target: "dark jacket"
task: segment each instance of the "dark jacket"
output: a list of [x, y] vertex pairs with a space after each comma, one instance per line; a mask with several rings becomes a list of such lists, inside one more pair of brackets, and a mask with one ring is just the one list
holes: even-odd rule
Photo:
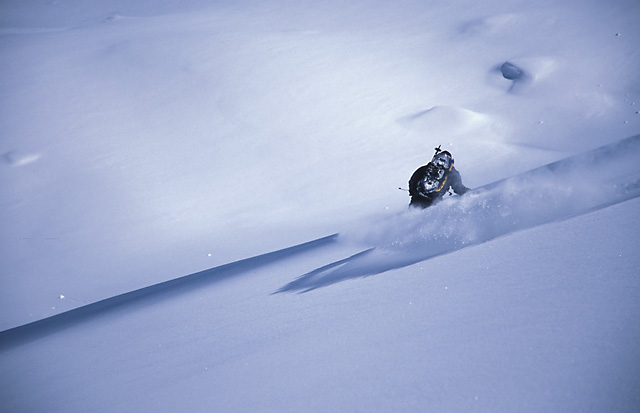
[[421, 167], [414, 172], [409, 181], [409, 193], [411, 197], [411, 206], [420, 207], [425, 208], [442, 199], [442, 198], [451, 188], [457, 195], [462, 195], [470, 190], [462, 184], [462, 180], [460, 174], [453, 165], [447, 170], [439, 168], [430, 162], [430, 163]]

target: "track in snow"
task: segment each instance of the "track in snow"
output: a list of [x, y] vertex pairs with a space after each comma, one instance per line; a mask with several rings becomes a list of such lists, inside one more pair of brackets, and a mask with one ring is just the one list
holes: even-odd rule
[[373, 275], [400, 268], [518, 231], [588, 213], [640, 196], [640, 134], [584, 153], [566, 158], [516, 176], [486, 185], [462, 197], [453, 197], [425, 210], [408, 212], [356, 234], [344, 234], [347, 239], [352, 238], [369, 245], [368, 249], [345, 259], [331, 263], [308, 273], [282, 287], [278, 292], [295, 291], [305, 292], [349, 279]]

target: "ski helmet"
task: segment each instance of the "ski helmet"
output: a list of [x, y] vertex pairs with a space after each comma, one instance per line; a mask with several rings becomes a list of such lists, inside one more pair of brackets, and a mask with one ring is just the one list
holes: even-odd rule
[[445, 150], [446, 151], [441, 151], [434, 155], [432, 161], [435, 165], [443, 167], [444, 169], [448, 169], [453, 165], [454, 161], [452, 156], [451, 153]]

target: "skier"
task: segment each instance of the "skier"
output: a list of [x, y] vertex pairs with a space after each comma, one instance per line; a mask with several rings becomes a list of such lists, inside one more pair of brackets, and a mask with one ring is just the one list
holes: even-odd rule
[[439, 145], [432, 159], [428, 164], [421, 167], [414, 172], [409, 181], [409, 193], [411, 197], [410, 207], [416, 207], [425, 208], [440, 200], [452, 189], [457, 195], [462, 195], [471, 190], [464, 186], [459, 172], [453, 167], [454, 161], [450, 152], [441, 150]]

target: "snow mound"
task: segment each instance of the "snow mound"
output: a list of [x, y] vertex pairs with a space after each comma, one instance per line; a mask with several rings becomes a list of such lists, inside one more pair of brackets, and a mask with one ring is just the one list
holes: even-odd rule
[[546, 57], [529, 57], [525, 58], [518, 58], [510, 59], [509, 63], [520, 68], [533, 80], [541, 80], [551, 75], [555, 71], [558, 64], [554, 59]]
[[466, 22], [461, 25], [460, 30], [461, 34], [474, 35], [494, 34], [502, 30], [503, 28], [517, 24], [518, 20], [518, 15], [513, 13], [504, 13], [471, 20]]
[[433, 132], [434, 134], [459, 135], [477, 131], [491, 124], [489, 116], [469, 110], [464, 108], [448, 106], [435, 106], [429, 109], [399, 119], [400, 123], [409, 129], [422, 132]]
[[15, 167], [27, 165], [35, 162], [40, 159], [40, 154], [36, 153], [25, 152], [14, 150], [3, 154], [1, 158], [4, 163]]

